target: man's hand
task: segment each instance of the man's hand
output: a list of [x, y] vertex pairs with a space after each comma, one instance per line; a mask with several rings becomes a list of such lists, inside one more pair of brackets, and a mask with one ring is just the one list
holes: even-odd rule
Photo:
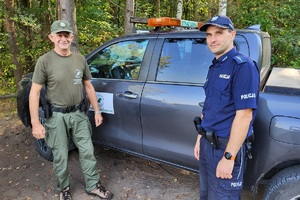
[[95, 114], [95, 123], [96, 127], [100, 126], [101, 125], [103, 121], [103, 117], [102, 117], [101, 113], [97, 113], [99, 114]]
[[201, 135], [198, 134], [195, 145], [194, 150], [194, 155], [197, 160], [199, 160], [200, 156], [200, 141]]
[[231, 179], [232, 177], [232, 173], [234, 165], [234, 160], [228, 160], [223, 157], [219, 162], [217, 166], [216, 172], [216, 176], [217, 178], [226, 179]]
[[35, 122], [37, 123], [32, 123], [32, 132], [33, 136], [37, 139], [40, 139], [45, 138], [46, 131], [44, 127], [40, 122]]

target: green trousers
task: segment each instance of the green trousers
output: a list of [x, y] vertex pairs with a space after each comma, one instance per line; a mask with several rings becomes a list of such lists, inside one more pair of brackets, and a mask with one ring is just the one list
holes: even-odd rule
[[68, 166], [69, 138], [71, 137], [73, 141], [77, 147], [79, 152], [79, 158], [84, 178], [86, 185], [86, 190], [89, 191], [93, 190], [100, 178], [98, 170], [96, 166], [96, 160], [94, 154], [94, 148], [91, 139], [91, 125], [87, 116], [85, 113], [78, 111], [70, 113], [65, 113], [53, 112], [53, 116], [45, 121], [45, 125], [46, 131], [46, 135], [45, 140], [48, 146], [52, 149], [53, 155], [53, 164], [54, 172], [56, 176], [57, 186], [57, 190], [61, 191], [65, 188], [70, 185]]

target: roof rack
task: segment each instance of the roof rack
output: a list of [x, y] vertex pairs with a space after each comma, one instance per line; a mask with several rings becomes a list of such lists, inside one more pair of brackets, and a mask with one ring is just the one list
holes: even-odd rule
[[142, 24], [146, 24], [151, 27], [155, 27], [153, 31], [157, 31], [161, 29], [163, 27], [171, 27], [169, 28], [175, 27], [179, 27], [191, 29], [195, 29], [195, 28], [199, 29], [203, 24], [202, 22], [191, 21], [187, 20], [183, 20], [175, 18], [166, 17], [156, 18], [146, 18], [130, 17], [130, 23], [132, 23], [134, 24], [133, 29], [134, 27], [134, 32], [136, 32], [136, 29], [135, 24], [137, 23]]

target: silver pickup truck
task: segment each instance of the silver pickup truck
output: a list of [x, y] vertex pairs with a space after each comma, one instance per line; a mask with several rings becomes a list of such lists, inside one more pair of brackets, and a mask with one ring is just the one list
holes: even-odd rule
[[[198, 161], [194, 158], [193, 150], [197, 134], [193, 122], [193, 118], [200, 115], [205, 96], [203, 88], [208, 69], [214, 56], [209, 50], [206, 43], [206, 34], [197, 30], [160, 30], [156, 27], [155, 31], [119, 37], [102, 45], [86, 56], [93, 77], [92, 82], [95, 88], [98, 100], [104, 119], [103, 125], [93, 129], [93, 142], [131, 154], [196, 172], [198, 172]], [[248, 160], [244, 183], [244, 188], [253, 191], [254, 197], [260, 184], [265, 184], [265, 190], [264, 199], [272, 200], [277, 199], [300, 199], [300, 71], [296, 69], [270, 67], [271, 53], [271, 43], [269, 34], [261, 31], [256, 25], [237, 32], [234, 44], [236, 49], [256, 61], [261, 71], [261, 89], [258, 112], [254, 125], [254, 139], [252, 151], [253, 158]], [[24, 89], [19, 91], [18, 100], [18, 110], [19, 116], [25, 126], [30, 126], [30, 121], [28, 113], [28, 93], [30, 89], [30, 75], [27, 75], [22, 82]], [[43, 140], [36, 140], [37, 150], [48, 160], [52, 159], [51, 151]], [[93, 111], [91, 108], [88, 113], [91, 123], [94, 123]]]

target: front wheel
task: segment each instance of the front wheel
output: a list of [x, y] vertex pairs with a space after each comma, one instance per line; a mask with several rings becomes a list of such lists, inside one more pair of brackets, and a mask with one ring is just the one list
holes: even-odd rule
[[272, 178], [265, 189], [264, 200], [299, 200], [300, 198], [300, 166], [292, 166], [281, 171]]
[[36, 149], [41, 156], [47, 160], [51, 162], [53, 161], [53, 154], [51, 149], [46, 143], [44, 139], [35, 139], [35, 145]]
[[[34, 141], [36, 149], [41, 156], [47, 160], [51, 162], [53, 161], [53, 154], [51, 149], [46, 143], [44, 139], [35, 139], [35, 141]], [[44, 125], [45, 121], [44, 116], [44, 112], [41, 106], [39, 109], [39, 118], [42, 125]]]

